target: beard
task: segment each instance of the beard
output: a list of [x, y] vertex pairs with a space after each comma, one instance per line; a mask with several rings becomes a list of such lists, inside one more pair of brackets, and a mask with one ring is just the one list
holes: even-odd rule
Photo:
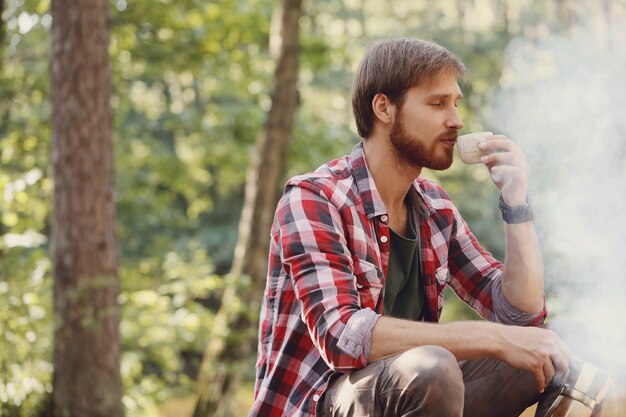
[[435, 170], [444, 170], [450, 167], [453, 161], [453, 148], [439, 143], [444, 140], [458, 137], [458, 133], [456, 129], [450, 129], [438, 136], [429, 144], [424, 140], [411, 133], [407, 130], [400, 113], [395, 121], [390, 134], [390, 138], [395, 154], [399, 161], [412, 167], [427, 168]]

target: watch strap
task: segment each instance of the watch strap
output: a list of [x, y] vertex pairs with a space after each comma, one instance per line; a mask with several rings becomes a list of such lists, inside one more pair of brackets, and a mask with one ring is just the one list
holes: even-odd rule
[[528, 202], [524, 204], [516, 206], [510, 206], [505, 203], [503, 199], [502, 194], [500, 194], [499, 199], [499, 206], [502, 215], [502, 219], [508, 224], [517, 224], [529, 222], [534, 220], [534, 211], [532, 206]]

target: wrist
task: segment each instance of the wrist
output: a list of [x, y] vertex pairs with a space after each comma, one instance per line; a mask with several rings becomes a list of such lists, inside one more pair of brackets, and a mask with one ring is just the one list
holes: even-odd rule
[[505, 187], [499, 191], [504, 202], [509, 206], [518, 206], [527, 203], [527, 194], [526, 187], [512, 188], [514, 187]]
[[502, 324], [493, 322], [486, 321], [484, 322], [477, 322], [479, 323], [473, 330], [474, 335], [481, 341], [478, 345], [479, 347], [479, 351], [476, 357], [488, 357], [503, 360], [507, 351], [507, 339], [505, 335], [506, 326]]
[[506, 329], [505, 325], [493, 323], [494, 330], [490, 332], [492, 337], [490, 343], [490, 350], [491, 348], [490, 356], [499, 360], [503, 361], [506, 353], [508, 349], [507, 344], [507, 339], [504, 333]]

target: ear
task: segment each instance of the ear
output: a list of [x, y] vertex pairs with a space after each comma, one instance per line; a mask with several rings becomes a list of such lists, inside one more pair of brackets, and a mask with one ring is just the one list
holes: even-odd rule
[[374, 97], [372, 101], [372, 105], [373, 111], [377, 119], [382, 123], [386, 125], [392, 123], [393, 119], [395, 115], [395, 105], [391, 101], [388, 96], [382, 93], [377, 93]]

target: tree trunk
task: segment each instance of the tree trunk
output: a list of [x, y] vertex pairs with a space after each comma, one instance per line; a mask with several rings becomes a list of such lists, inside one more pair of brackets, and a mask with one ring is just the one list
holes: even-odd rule
[[4, 65], [4, 51], [6, 47], [5, 42], [6, 34], [5, 29], [6, 27], [3, 19], [3, 15], [5, 7], [5, 3], [4, 0], [0, 0], [0, 77], [3, 71]]
[[[272, 102], [263, 131], [257, 142], [255, 158], [247, 174], [244, 205], [239, 226], [239, 235], [231, 271], [230, 282], [223, 295], [220, 309], [217, 314], [211, 340], [204, 356], [198, 379], [199, 398], [193, 417], [220, 417], [228, 415], [232, 395], [239, 386], [242, 370], [240, 364], [251, 356], [256, 346], [257, 321], [260, 296], [264, 287], [266, 277], [270, 230], [285, 170], [285, 160], [295, 112], [297, 105], [297, 83], [299, 63], [299, 21], [302, 14], [302, 0], [282, 0], [273, 17], [270, 45], [276, 64], [271, 96]], [[249, 276], [253, 285], [247, 288], [237, 282], [241, 276]]]
[[244, 204], [239, 225], [238, 238], [231, 273], [235, 275], [249, 275], [258, 288], [263, 286], [267, 270], [269, 235], [280, 188], [285, 169], [285, 162], [297, 101], [297, 90], [299, 38], [298, 22], [302, 14], [301, 0], [284, 0], [273, 17], [270, 49], [277, 63], [272, 94], [272, 106], [268, 113], [264, 131], [258, 141], [253, 163], [247, 173]]
[[51, 156], [54, 187], [52, 223], [52, 253], [54, 280], [54, 305], [56, 322], [54, 338], [52, 413], [57, 416], [82, 417], [115, 417], [123, 415], [120, 367], [121, 348], [119, 326], [117, 259], [112, 128], [110, 61], [108, 53], [109, 40], [108, 13], [108, 0], [53, 0], [51, 6], [53, 19], [51, 60], [52, 138]]

